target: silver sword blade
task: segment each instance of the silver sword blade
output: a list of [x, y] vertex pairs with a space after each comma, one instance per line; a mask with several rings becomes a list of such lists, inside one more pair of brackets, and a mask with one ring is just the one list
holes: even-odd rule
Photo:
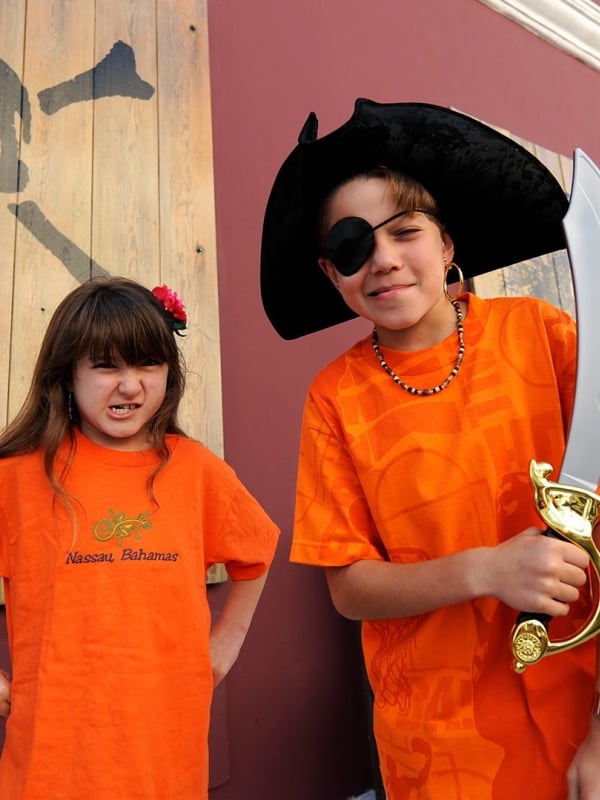
[[600, 169], [581, 148], [574, 151], [574, 168], [572, 190], [569, 207], [563, 220], [574, 288], [577, 326], [577, 364], [575, 398], [566, 448], [560, 472], [559, 482], [596, 492], [600, 477]]

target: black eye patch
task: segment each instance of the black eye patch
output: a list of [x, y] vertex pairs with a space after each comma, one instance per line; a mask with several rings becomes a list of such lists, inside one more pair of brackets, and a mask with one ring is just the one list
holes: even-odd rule
[[359, 270], [369, 257], [373, 251], [375, 244], [374, 231], [402, 215], [414, 213], [422, 209], [400, 211], [374, 227], [366, 220], [359, 217], [348, 217], [341, 219], [333, 225], [327, 236], [325, 251], [325, 255], [332, 262], [339, 273], [345, 276], [351, 276]]

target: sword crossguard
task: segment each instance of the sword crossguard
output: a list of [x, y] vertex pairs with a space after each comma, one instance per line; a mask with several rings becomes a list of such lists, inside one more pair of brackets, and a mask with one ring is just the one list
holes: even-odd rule
[[[587, 552], [593, 567], [600, 580], [600, 554], [592, 535], [600, 513], [600, 496], [588, 490], [548, 481], [546, 477], [552, 473], [552, 465], [531, 460], [530, 477], [534, 487], [535, 502], [542, 518], [550, 529]], [[512, 647], [515, 671], [521, 673], [530, 665], [536, 663], [545, 656], [560, 653], [579, 645], [600, 633], [600, 603], [596, 608], [584, 627], [570, 638], [551, 642], [547, 628], [548, 618], [541, 615], [525, 614], [520, 617], [512, 631]]]

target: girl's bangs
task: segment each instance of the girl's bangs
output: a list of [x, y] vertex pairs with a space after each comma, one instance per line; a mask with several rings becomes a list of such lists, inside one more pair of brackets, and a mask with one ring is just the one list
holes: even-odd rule
[[149, 361], [163, 363], [172, 361], [174, 349], [172, 334], [157, 310], [138, 306], [134, 309], [121, 309], [121, 313], [115, 314], [115, 308], [105, 309], [98, 304], [86, 320], [81, 319], [82, 327], [77, 343], [78, 358], [89, 357], [95, 360], [110, 360], [119, 355], [127, 364], [139, 364]]

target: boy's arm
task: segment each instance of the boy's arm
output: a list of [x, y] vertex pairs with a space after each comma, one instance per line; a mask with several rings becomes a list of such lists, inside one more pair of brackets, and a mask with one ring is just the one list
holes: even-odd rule
[[227, 674], [235, 662], [237, 658], [249, 628], [267, 577], [267, 571], [261, 576], [256, 579], [231, 581], [223, 610], [211, 629], [210, 640], [211, 659], [215, 686], [219, 684]]
[[425, 561], [407, 564], [370, 560], [358, 561], [346, 566], [326, 568], [327, 580], [334, 605], [342, 615], [354, 620], [406, 618], [426, 613], [439, 608], [485, 596], [496, 598], [518, 611], [526, 611], [564, 617], [569, 611], [568, 604], [576, 601], [579, 588], [587, 581], [586, 568], [590, 559], [585, 552], [573, 544], [541, 535], [539, 529], [531, 527], [495, 547], [480, 547]]

